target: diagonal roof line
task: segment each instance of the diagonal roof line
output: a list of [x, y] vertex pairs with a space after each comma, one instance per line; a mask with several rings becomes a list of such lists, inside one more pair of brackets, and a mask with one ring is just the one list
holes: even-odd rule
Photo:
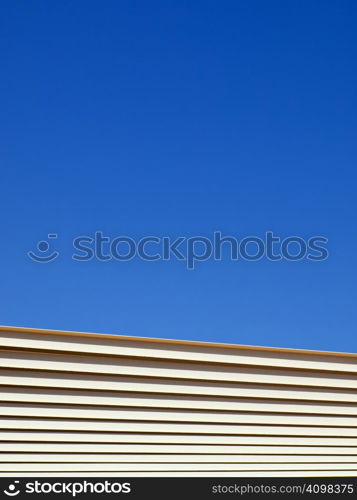
[[352, 353], [316, 350], [288, 348], [277, 347], [259, 346], [235, 344], [212, 342], [184, 340], [147, 337], [133, 336], [118, 334], [113, 334], [95, 333], [71, 331], [31, 328], [0, 325], [0, 332], [37, 334], [80, 337], [95, 338], [115, 340], [164, 344], [171, 344], [191, 346], [220, 348], [225, 349], [248, 350], [271, 352], [278, 352], [296, 354], [335, 356], [357, 358], [357, 353]]

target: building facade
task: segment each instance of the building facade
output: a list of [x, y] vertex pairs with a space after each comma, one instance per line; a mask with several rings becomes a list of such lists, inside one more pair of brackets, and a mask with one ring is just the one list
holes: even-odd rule
[[0, 327], [0, 475], [5, 476], [71, 476], [280, 476], [357, 476], [357, 354], [308, 351], [66, 332]]

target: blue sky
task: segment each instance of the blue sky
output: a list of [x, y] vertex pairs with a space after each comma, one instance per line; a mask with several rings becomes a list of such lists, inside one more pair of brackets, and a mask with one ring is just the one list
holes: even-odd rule
[[[352, 1], [160, 1], [39, 1], [3, 1], [0, 7], [1, 39], [1, 230], [0, 323], [8, 325], [303, 348], [357, 351], [356, 320], [356, 110], [356, 4]], [[202, 262], [189, 272], [181, 261], [77, 262], [70, 257], [73, 237], [101, 231], [111, 237], [125, 235], [135, 238], [151, 235], [174, 237], [200, 235], [210, 237], [215, 229], [240, 238], [272, 231], [282, 237], [323, 235], [329, 238], [329, 258], [324, 261], [275, 262], [213, 261]], [[51, 244], [61, 255], [47, 265], [32, 261], [25, 255], [50, 233], [59, 234]]]

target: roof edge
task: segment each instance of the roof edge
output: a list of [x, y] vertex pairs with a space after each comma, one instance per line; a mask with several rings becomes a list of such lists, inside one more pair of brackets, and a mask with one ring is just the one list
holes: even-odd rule
[[319, 355], [342, 357], [348, 357], [357, 358], [357, 353], [353, 353], [302, 349], [262, 346], [223, 343], [172, 339], [135, 336], [116, 334], [93, 333], [61, 330], [44, 329], [12, 326], [0, 325], [0, 332], [27, 333], [43, 334], [63, 336], [69, 336], [106, 339], [115, 340], [121, 340], [141, 342], [148, 342], [164, 344], [171, 344], [193, 346], [221, 348], [224, 349], [251, 350], [267, 352], [280, 352], [294, 354]]

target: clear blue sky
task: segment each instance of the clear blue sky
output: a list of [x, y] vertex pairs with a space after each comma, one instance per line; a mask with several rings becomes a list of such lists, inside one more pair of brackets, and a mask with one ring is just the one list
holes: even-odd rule
[[[1, 41], [1, 237], [0, 323], [9, 325], [305, 348], [357, 351], [356, 262], [356, 114], [356, 3], [352, 1], [148, 1], [5, 1], [0, 5]], [[98, 229], [111, 236], [211, 235], [214, 230], [238, 236], [261, 235], [270, 229], [280, 236], [323, 234], [329, 238], [330, 258], [323, 262], [253, 262], [207, 261], [188, 272], [182, 262], [116, 262], [74, 262], [70, 256], [70, 242], [75, 235], [92, 234]], [[60, 235], [54, 245], [62, 254], [50, 264], [37, 264], [25, 255], [50, 233]]]

